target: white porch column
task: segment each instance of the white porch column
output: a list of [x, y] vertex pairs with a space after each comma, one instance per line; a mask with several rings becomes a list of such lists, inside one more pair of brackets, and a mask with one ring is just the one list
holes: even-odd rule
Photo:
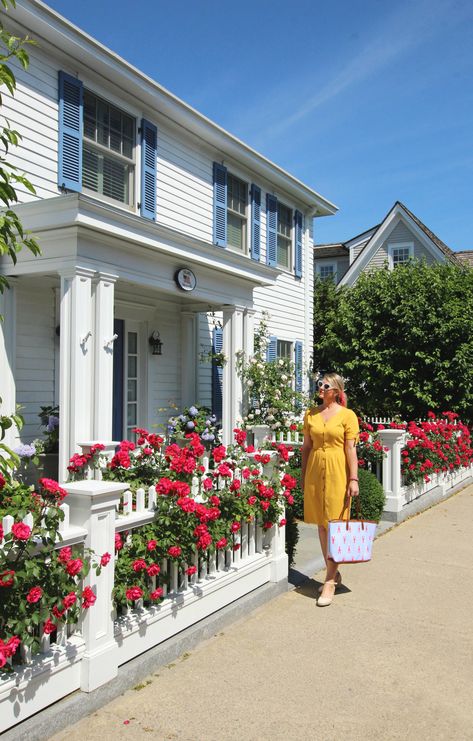
[[188, 311], [181, 311], [181, 407], [193, 405], [197, 400], [197, 389], [196, 385], [197, 381], [197, 344], [196, 313]]
[[405, 431], [396, 429], [385, 429], [378, 432], [382, 445], [388, 449], [382, 463], [383, 477], [383, 486], [386, 496], [385, 513], [392, 513], [392, 516], [396, 519], [398, 513], [402, 511], [404, 503], [403, 490], [401, 478], [401, 450], [405, 442], [406, 436]]
[[60, 329], [60, 429], [59, 452], [59, 479], [64, 480], [67, 475], [67, 465], [70, 457], [77, 449], [78, 441], [91, 439], [93, 423], [92, 405], [93, 395], [93, 350], [95, 326], [93, 321], [92, 300], [92, 278], [95, 271], [77, 267], [61, 274]]
[[111, 440], [112, 436], [113, 353], [114, 343], [113, 339], [114, 331], [114, 286], [117, 276], [100, 272], [95, 277], [93, 282], [95, 323], [93, 343], [94, 347], [93, 405], [93, 423], [92, 438], [98, 441]]
[[[8, 416], [15, 413], [16, 407], [16, 390], [15, 375], [16, 353], [16, 292], [14, 279], [9, 279], [10, 288], [0, 295], [0, 316], [4, 318], [0, 323], [0, 397], [2, 401], [0, 409], [0, 414]], [[16, 447], [18, 432], [16, 427], [11, 427], [7, 432], [2, 442], [11, 447]]]
[[241, 418], [242, 412], [242, 398], [243, 392], [241, 379], [237, 372], [237, 361], [243, 350], [243, 318], [245, 307], [239, 306], [223, 306], [223, 351], [226, 357], [226, 362], [223, 369], [222, 408], [222, 421], [223, 443], [228, 446], [233, 440], [233, 431], [237, 418]]
[[[244, 311], [243, 318], [243, 350], [245, 362], [247, 362], [254, 352], [254, 319], [256, 311], [254, 308], [247, 307]], [[242, 412], [247, 411], [249, 406], [248, 388], [243, 388], [242, 401], [243, 399], [243, 407]]]

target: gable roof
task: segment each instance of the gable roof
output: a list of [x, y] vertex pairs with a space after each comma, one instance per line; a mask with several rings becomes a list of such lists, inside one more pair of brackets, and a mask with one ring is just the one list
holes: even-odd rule
[[403, 218], [424, 244], [434, 254], [440, 252], [450, 261], [457, 265], [465, 266], [457, 257], [455, 253], [441, 240], [400, 201], [396, 201], [393, 206], [382, 221], [374, 231], [341, 280], [339, 284], [348, 285], [353, 284], [361, 271], [368, 263], [370, 258], [374, 255], [390, 225], [396, 217]]

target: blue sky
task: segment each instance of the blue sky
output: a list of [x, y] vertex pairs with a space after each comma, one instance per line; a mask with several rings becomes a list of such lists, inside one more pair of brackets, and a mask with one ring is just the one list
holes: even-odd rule
[[241, 0], [237, 3], [226, 0], [143, 0], [135, 5], [123, 0], [49, 0], [49, 5], [190, 104], [338, 205], [338, 215], [316, 220], [316, 242], [344, 241], [379, 222], [397, 199], [403, 202], [452, 249], [473, 249], [473, 3], [469, 0], [342, 0], [332, 3], [310, 0]]

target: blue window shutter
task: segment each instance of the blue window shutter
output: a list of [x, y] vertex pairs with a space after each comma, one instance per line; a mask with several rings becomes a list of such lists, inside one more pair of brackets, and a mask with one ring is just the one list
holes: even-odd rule
[[59, 70], [58, 89], [59, 129], [58, 167], [58, 187], [79, 193], [82, 189], [82, 147], [83, 125], [83, 86], [81, 81]]
[[273, 195], [267, 194], [266, 199], [267, 221], [266, 229], [267, 231], [267, 257], [266, 261], [269, 266], [275, 267], [277, 264], [277, 230], [278, 208], [277, 198]]
[[157, 127], [143, 118], [141, 122], [141, 206], [140, 210], [141, 216], [152, 220], [156, 220], [156, 208], [157, 188], [156, 184], [157, 176]]
[[302, 277], [302, 258], [303, 252], [302, 248], [303, 228], [303, 216], [301, 212], [296, 210], [294, 215], [295, 229], [295, 277], [300, 278]]
[[226, 247], [227, 243], [227, 168], [214, 161], [213, 166], [214, 207], [214, 243], [221, 247]]
[[[223, 368], [212, 360], [212, 411], [219, 421], [222, 417], [222, 397], [223, 375]], [[223, 330], [220, 326], [213, 329], [213, 340], [212, 349], [213, 353], [221, 353], [223, 350]]]
[[261, 189], [253, 183], [251, 186], [251, 213], [252, 217], [251, 226], [251, 258], [256, 261], [260, 260], [261, 221]]
[[302, 392], [303, 370], [302, 366], [303, 364], [303, 343], [300, 341], [296, 341], [294, 346], [295, 356], [295, 388], [296, 392]]
[[267, 348], [267, 362], [277, 361], [277, 336], [269, 336], [269, 342]]

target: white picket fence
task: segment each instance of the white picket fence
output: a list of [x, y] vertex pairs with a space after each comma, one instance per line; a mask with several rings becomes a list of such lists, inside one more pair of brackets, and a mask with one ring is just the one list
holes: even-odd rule
[[[44, 636], [39, 654], [32, 656], [28, 650], [21, 649], [13, 664], [14, 671], [10, 674], [0, 674], [0, 733], [77, 689], [90, 692], [115, 677], [119, 666], [266, 583], [287, 581], [288, 563], [285, 551], [285, 527], [276, 527], [264, 531], [257, 523], [243, 523], [233, 542], [238, 548], [194, 557], [193, 563], [179, 567], [173, 559], [163, 559], [158, 584], [164, 588], [164, 600], [157, 605], [145, 606], [141, 600], [118, 614], [114, 610], [111, 597], [114, 584], [114, 559], [97, 576], [92, 569], [84, 581], [84, 586], [91, 586], [97, 597], [95, 605], [85, 612], [79, 624], [60, 629], [54, 640]], [[61, 529], [62, 540], [57, 547], [78, 544], [94, 550], [98, 555], [115, 552], [115, 534], [120, 533], [129, 539], [134, 529], [152, 522], [157, 494], [154, 485], [147, 490], [139, 489], [134, 496], [125, 484], [93, 480], [86, 480], [65, 485], [69, 499], [62, 506], [65, 516]], [[13, 523], [10, 516], [4, 519], [4, 532], [9, 532]], [[198, 571], [190, 577], [184, 572], [188, 565], [195, 565]]]

